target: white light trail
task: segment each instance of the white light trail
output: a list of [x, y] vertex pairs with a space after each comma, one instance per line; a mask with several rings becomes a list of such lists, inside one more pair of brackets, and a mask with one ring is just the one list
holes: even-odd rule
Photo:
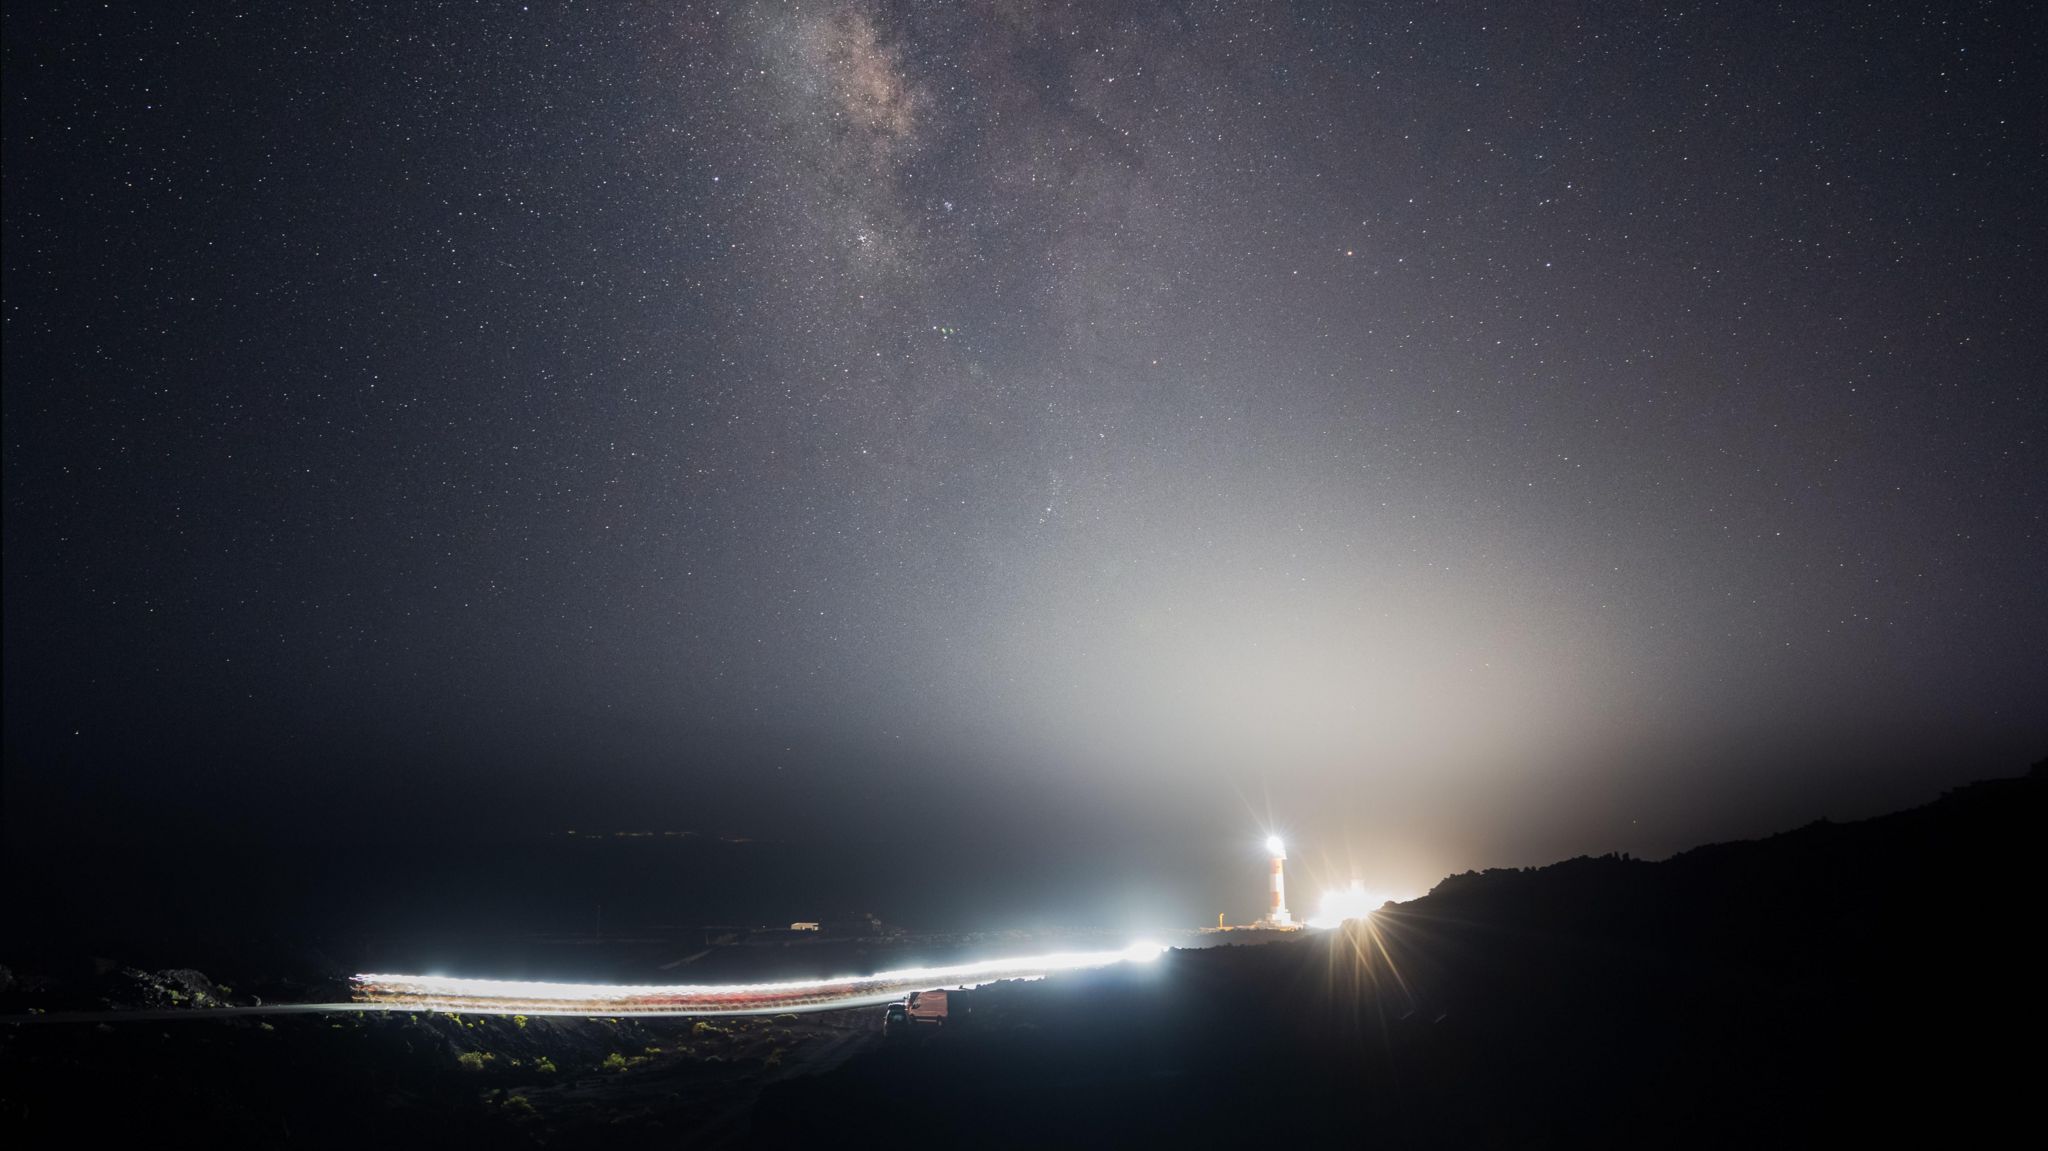
[[976, 987], [1003, 980], [1036, 979], [1052, 973], [1157, 959], [1164, 949], [1157, 944], [1141, 943], [1117, 951], [1059, 952], [1033, 957], [990, 960], [821, 979], [735, 984], [631, 985], [506, 980], [378, 973], [358, 974], [353, 979], [357, 1000], [432, 1010], [581, 1014], [648, 1013], [677, 1014], [733, 1014], [846, 1007], [889, 1001], [908, 991], [944, 987]]

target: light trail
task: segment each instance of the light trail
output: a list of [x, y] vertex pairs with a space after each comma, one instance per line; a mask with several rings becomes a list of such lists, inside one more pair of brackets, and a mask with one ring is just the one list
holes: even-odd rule
[[1342, 926], [1346, 920], [1365, 920], [1387, 902], [1401, 902], [1402, 898], [1368, 892], [1359, 881], [1354, 880], [1349, 888], [1328, 890], [1322, 895], [1318, 913], [1308, 919], [1308, 925], [1317, 928], [1332, 929]]
[[941, 988], [977, 987], [1001, 981], [1038, 979], [1052, 973], [1155, 960], [1165, 949], [1143, 942], [1118, 951], [1070, 952], [810, 980], [716, 985], [625, 985], [481, 979], [424, 975], [358, 974], [351, 981], [359, 1005], [390, 1010], [424, 1010], [482, 1014], [566, 1015], [743, 1015], [829, 1010], [885, 1003], [911, 991]]

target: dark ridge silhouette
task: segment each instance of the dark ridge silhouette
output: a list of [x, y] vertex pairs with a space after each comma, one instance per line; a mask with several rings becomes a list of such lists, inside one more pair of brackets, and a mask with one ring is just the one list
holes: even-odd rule
[[0, 1027], [0, 1134], [16, 1145], [405, 1146], [1244, 1146], [1277, 1140], [1389, 1147], [1830, 1146], [1851, 1141], [1966, 1146], [2000, 1143], [2031, 1126], [2043, 997], [2034, 943], [2046, 763], [2025, 777], [1970, 785], [1921, 808], [1851, 824], [1818, 823], [1762, 840], [1707, 846], [1658, 863], [1611, 856], [1451, 876], [1426, 896], [1336, 930], [1269, 943], [1171, 951], [1156, 962], [986, 988], [955, 997], [949, 1022], [884, 1035], [878, 1009], [740, 1020], [313, 1015], [205, 1020], [204, 1004], [251, 995], [302, 1000], [341, 994], [315, 970], [263, 985], [230, 971], [143, 970], [102, 958], [66, 992], [49, 976], [0, 967], [0, 1009], [98, 1000], [111, 1007], [192, 1007], [193, 1021], [11, 1022]]
[[1273, 945], [1170, 954], [1158, 967], [982, 990], [965, 1025], [861, 1057], [828, 1076], [775, 1085], [755, 1112], [754, 1140], [764, 1146], [843, 1137], [853, 1116], [881, 1114], [901, 1142], [994, 1145], [1211, 1145], [1283, 1136], [1386, 1146], [1817, 1145], [1852, 1137], [1897, 1141], [1913, 1135], [1968, 1145], [2029, 1126], [2042, 1000], [2034, 930], [2045, 763], [2024, 778], [1975, 783], [1918, 809], [1844, 825], [1824, 821], [1758, 841], [1714, 844], [1656, 863], [1611, 856], [1452, 876], [1427, 895], [1339, 932]]

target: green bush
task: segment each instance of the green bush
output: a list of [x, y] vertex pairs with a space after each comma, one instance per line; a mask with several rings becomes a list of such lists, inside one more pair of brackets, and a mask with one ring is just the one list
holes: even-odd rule
[[627, 1060], [621, 1053], [613, 1052], [607, 1056], [600, 1066], [602, 1070], [609, 1072], [623, 1071], [627, 1066]]

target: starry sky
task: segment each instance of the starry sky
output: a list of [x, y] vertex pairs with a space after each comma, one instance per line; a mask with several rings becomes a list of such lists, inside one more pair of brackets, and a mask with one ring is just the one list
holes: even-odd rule
[[1390, 889], [1422, 890], [1448, 870], [1618, 849], [1647, 854], [1918, 801], [1967, 777], [2016, 772], [2048, 746], [2048, 531], [2044, 20], [2032, 5], [988, 4], [734, 0], [728, 3], [27, 5], [5, 10], [4, 323], [6, 816], [11, 834], [82, 835], [165, 820], [246, 831], [319, 805], [363, 832], [455, 823], [712, 827], [799, 838], [928, 818], [1001, 842], [1058, 825], [1072, 851], [1120, 838], [1234, 852], [1276, 828]]

